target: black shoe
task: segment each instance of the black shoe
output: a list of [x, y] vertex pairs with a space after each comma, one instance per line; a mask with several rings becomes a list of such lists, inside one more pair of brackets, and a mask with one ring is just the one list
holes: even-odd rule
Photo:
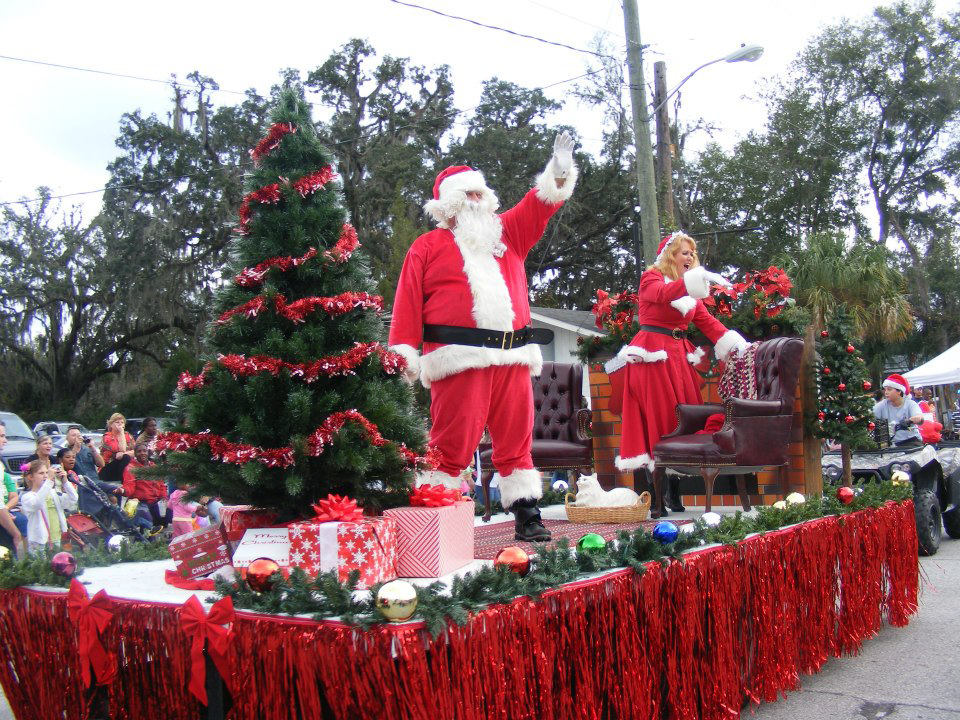
[[514, 502], [510, 509], [515, 516], [515, 539], [520, 541], [533, 542], [543, 542], [551, 540], [551, 533], [544, 527], [535, 499], [523, 499]]
[[679, 489], [679, 477], [671, 474], [668, 478], [668, 489], [665, 495], [666, 506], [671, 510], [675, 512], [684, 512], [686, 508], [682, 505], [681, 496]]

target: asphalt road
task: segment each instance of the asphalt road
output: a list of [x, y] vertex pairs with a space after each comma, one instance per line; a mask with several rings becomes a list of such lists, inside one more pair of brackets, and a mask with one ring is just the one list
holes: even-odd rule
[[[818, 675], [801, 677], [801, 689], [778, 701], [745, 711], [742, 717], [760, 720], [808, 720], [823, 718], [839, 720], [960, 720], [960, 647], [957, 642], [957, 628], [960, 624], [960, 540], [951, 540], [945, 536], [937, 556], [921, 559], [923, 578], [919, 611], [905, 628], [884, 627], [876, 637], [865, 642], [860, 656], [830, 660]], [[15, 720], [5, 700], [0, 694], [0, 720]]]

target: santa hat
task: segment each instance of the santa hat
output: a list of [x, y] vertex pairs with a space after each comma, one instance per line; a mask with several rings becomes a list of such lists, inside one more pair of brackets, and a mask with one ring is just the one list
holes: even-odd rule
[[910, 389], [909, 383], [902, 375], [894, 373], [887, 377], [881, 385], [885, 388], [892, 388], [901, 391], [905, 396], [909, 393]]
[[664, 258], [666, 250], [674, 239], [686, 239], [693, 242], [693, 239], [687, 234], [681, 232], [677, 232], [666, 236], [662, 239], [657, 249], [657, 256], [653, 265], [659, 265]]
[[424, 205], [424, 210], [434, 217], [441, 227], [446, 227], [449, 218], [455, 216], [461, 205], [467, 192], [480, 192], [485, 202], [491, 206], [491, 212], [495, 211], [499, 205], [498, 200], [492, 190], [488, 187], [482, 174], [468, 166], [452, 166], [443, 170], [437, 175], [433, 189], [433, 198]]

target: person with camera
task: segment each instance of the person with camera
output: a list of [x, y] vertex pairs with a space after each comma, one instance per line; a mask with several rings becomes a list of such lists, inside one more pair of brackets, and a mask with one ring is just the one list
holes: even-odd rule
[[91, 480], [96, 481], [99, 475], [99, 469], [106, 463], [98, 450], [94, 445], [91, 438], [83, 436], [79, 428], [75, 426], [68, 429], [66, 436], [67, 447], [73, 452], [75, 460], [75, 469], [78, 474], [83, 475]]
[[894, 431], [891, 438], [892, 445], [899, 446], [923, 445], [923, 441], [918, 426], [924, 422], [922, 411], [916, 401], [911, 397], [909, 382], [900, 374], [891, 374], [883, 383], [884, 399], [875, 404], [873, 411], [875, 419], [889, 423]]

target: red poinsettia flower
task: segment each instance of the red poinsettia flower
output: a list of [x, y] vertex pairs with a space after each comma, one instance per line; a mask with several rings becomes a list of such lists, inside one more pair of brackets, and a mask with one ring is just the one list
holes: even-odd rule
[[605, 320], [611, 315], [613, 303], [606, 291], [598, 289], [596, 292], [597, 300], [592, 309], [596, 319], [595, 324], [598, 329], [603, 329]]

